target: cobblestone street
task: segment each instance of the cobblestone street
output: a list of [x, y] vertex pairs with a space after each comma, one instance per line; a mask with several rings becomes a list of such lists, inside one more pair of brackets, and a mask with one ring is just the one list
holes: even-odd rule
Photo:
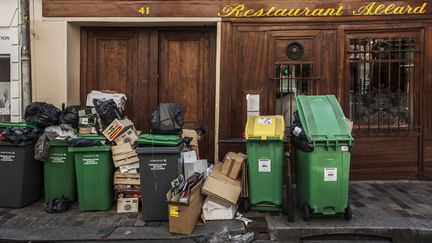
[[[350, 200], [353, 211], [353, 219], [347, 223], [342, 217], [336, 218], [313, 218], [308, 222], [303, 221], [299, 210], [295, 211], [295, 223], [287, 222], [286, 216], [281, 214], [249, 212], [244, 215], [254, 220], [246, 229], [242, 222], [237, 220], [208, 222], [204, 225], [197, 227], [191, 236], [172, 235], [168, 231], [167, 222], [146, 224], [139, 213], [117, 214], [114, 206], [109, 212], [80, 212], [76, 203], [66, 212], [62, 214], [49, 214], [45, 212], [43, 202], [38, 202], [21, 209], [0, 209], [0, 240], [56, 240], [60, 241], [91, 240], [180, 240], [190, 242], [205, 242], [212, 234], [220, 231], [227, 226], [232, 234], [239, 234], [247, 230], [254, 232], [256, 240], [271, 240], [291, 242], [299, 242], [299, 239], [316, 239], [311, 237], [321, 236], [332, 237], [340, 236], [350, 240], [364, 236], [378, 236], [370, 238], [368, 242], [432, 242], [432, 182], [414, 181], [372, 181], [368, 182], [350, 182]], [[337, 241], [322, 241], [326, 242], [339, 242]]]

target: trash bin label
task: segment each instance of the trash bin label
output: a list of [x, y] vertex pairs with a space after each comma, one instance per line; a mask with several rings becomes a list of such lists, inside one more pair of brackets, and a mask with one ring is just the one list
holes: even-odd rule
[[179, 213], [178, 206], [174, 206], [170, 205], [170, 208], [169, 213], [170, 217], [177, 217], [175, 218], [179, 217]]
[[342, 152], [346, 152], [349, 151], [349, 147], [347, 146], [341, 146], [341, 150]]
[[165, 159], [152, 159], [154, 160], [150, 160], [149, 163], [150, 170], [155, 171], [165, 170], [167, 165], [167, 160]]
[[324, 181], [337, 181], [337, 168], [324, 168]]
[[100, 159], [98, 154], [94, 154], [90, 155], [84, 155], [82, 160], [84, 163], [84, 165], [97, 165]]
[[271, 160], [269, 159], [259, 159], [258, 162], [258, 171], [261, 172], [271, 172]]
[[3, 162], [11, 162], [15, 161], [15, 152], [11, 151], [12, 152], [2, 151], [4, 152], [0, 152], [0, 161]]
[[65, 163], [66, 159], [66, 154], [62, 153], [58, 154], [52, 154], [50, 157], [50, 159], [52, 163]]
[[257, 120], [257, 124], [261, 125], [265, 125], [272, 124], [272, 118], [268, 117], [259, 117]]

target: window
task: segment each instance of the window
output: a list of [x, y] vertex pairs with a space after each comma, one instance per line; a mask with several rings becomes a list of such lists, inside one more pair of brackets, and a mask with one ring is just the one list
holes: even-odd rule
[[316, 85], [315, 84], [316, 78], [313, 77], [313, 63], [294, 63], [290, 64], [277, 64], [275, 67], [277, 85], [276, 90], [276, 114], [284, 116], [286, 128], [292, 123], [293, 119], [293, 112], [297, 111], [296, 100], [296, 95], [310, 95], [315, 94]]
[[415, 93], [414, 86], [419, 78], [416, 74], [418, 68], [416, 36], [395, 35], [389, 36], [371, 36], [355, 38], [348, 38], [349, 44], [349, 48], [347, 54], [348, 61], [349, 95], [349, 116], [354, 122], [354, 131], [358, 133], [383, 133], [407, 131], [413, 131], [416, 127], [415, 118]]
[[8, 55], [0, 55], [0, 121], [10, 121], [10, 85], [11, 75], [10, 56]]

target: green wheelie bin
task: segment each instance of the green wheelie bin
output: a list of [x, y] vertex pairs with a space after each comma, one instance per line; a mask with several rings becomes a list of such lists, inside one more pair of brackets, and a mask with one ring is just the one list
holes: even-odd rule
[[49, 202], [56, 198], [60, 198], [64, 197], [72, 201], [76, 201], [76, 186], [75, 165], [74, 161], [73, 154], [68, 151], [69, 146], [67, 142], [63, 141], [58, 141], [54, 140], [49, 142], [49, 150], [47, 159], [44, 164], [44, 178], [45, 198], [45, 202]]
[[[113, 180], [113, 175], [114, 171], [111, 153], [111, 146], [106, 145], [104, 146], [78, 147], [69, 147], [67, 151], [73, 153], [74, 157], [76, 172], [76, 176], [78, 196], [78, 202], [80, 211], [108, 211], [112, 206], [114, 201]], [[78, 136], [90, 139], [94, 139], [102, 141], [106, 141], [104, 137], [100, 136]]]
[[281, 211], [283, 208], [283, 188], [284, 152], [283, 143], [285, 139], [285, 125], [283, 116], [249, 116], [247, 122], [245, 132], [245, 137], [247, 141], [248, 172], [249, 194], [249, 204], [251, 210], [262, 211]]
[[303, 217], [305, 221], [309, 220], [311, 216], [318, 215], [323, 215], [327, 216], [331, 215], [344, 214], [345, 220], [350, 220], [352, 216], [351, 208], [348, 201], [349, 179], [351, 149], [353, 141], [347, 120], [334, 94], [324, 96], [297, 96], [298, 115], [302, 126], [308, 141], [314, 148], [312, 152], [306, 152], [296, 149], [297, 178], [297, 184], [298, 202], [303, 212]]

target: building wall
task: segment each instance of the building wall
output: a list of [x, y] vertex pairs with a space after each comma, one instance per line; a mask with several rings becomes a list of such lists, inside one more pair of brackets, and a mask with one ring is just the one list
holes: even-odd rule
[[22, 112], [21, 109], [21, 59], [20, 55], [21, 51], [20, 44], [20, 23], [19, 0], [2, 0], [0, 3], [0, 55], [5, 54], [11, 56], [11, 79], [10, 88], [11, 102], [10, 109], [11, 121], [20, 121]]
[[32, 100], [48, 102], [60, 107], [62, 103], [67, 103], [67, 24], [63, 21], [58, 21], [54, 20], [46, 21], [42, 19], [42, 0], [33, 0], [30, 5], [31, 27], [31, 45], [32, 67]]

